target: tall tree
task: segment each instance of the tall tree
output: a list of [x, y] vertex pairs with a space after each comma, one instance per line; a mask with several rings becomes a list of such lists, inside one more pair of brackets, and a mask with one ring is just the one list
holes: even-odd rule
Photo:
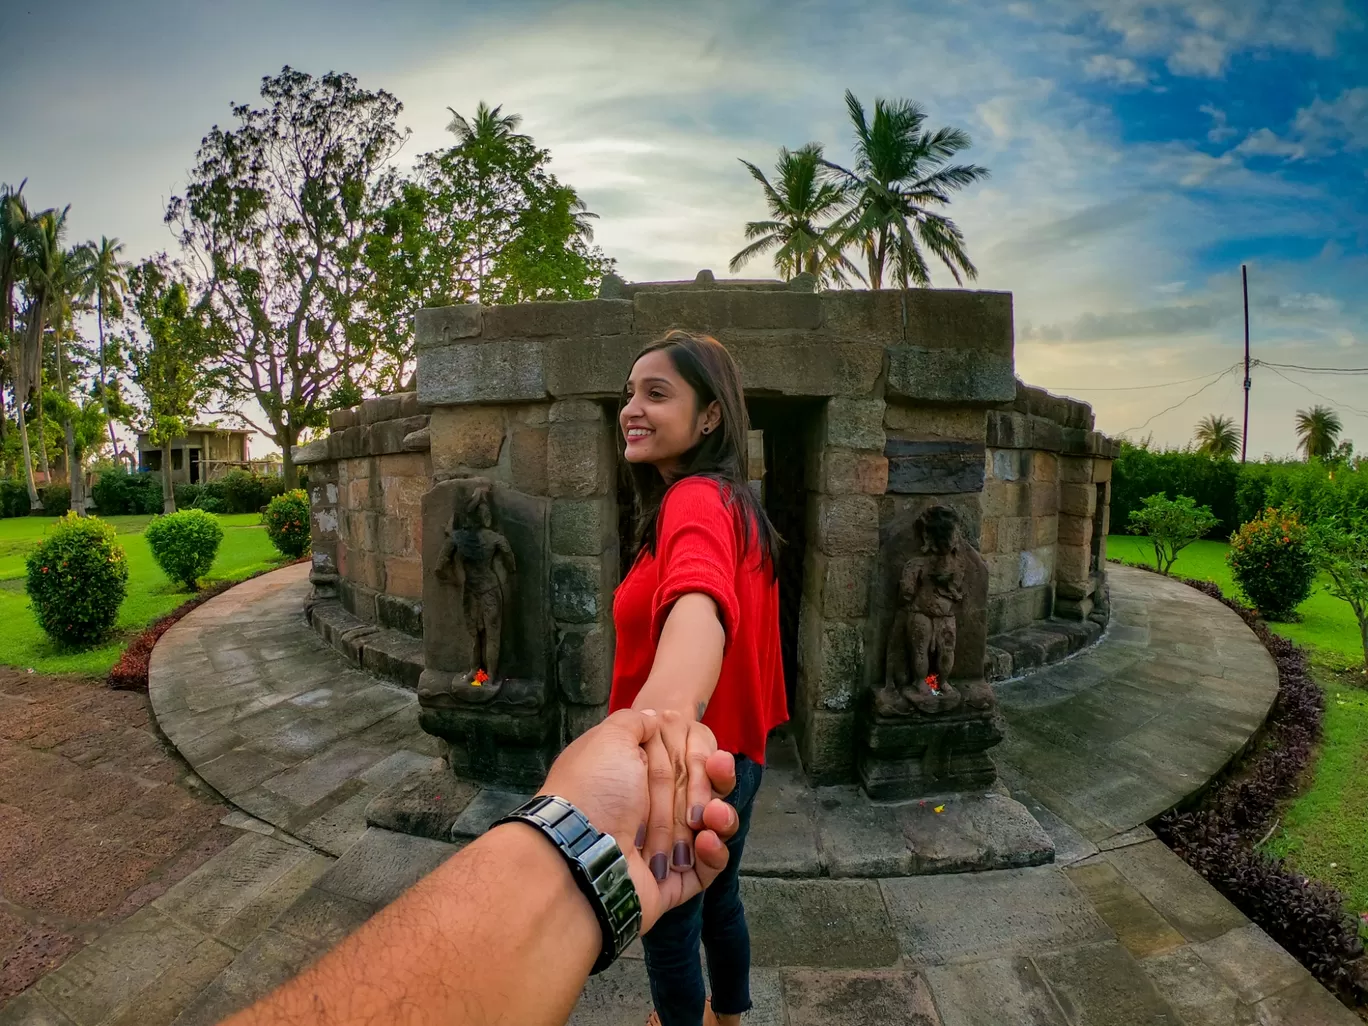
[[129, 355], [134, 380], [144, 399], [138, 424], [161, 449], [164, 513], [176, 510], [172, 474], [172, 441], [184, 436], [219, 384], [208, 365], [223, 349], [223, 329], [207, 296], [198, 303], [191, 303], [189, 289], [163, 255], [138, 264], [127, 276], [134, 309], [142, 326], [142, 337], [131, 342]]
[[21, 388], [23, 347], [15, 329], [15, 290], [21, 268], [23, 238], [30, 216], [22, 194], [25, 181], [16, 188], [7, 184], [0, 187], [0, 340], [5, 348], [0, 355], [0, 432], [3, 432], [6, 419], [4, 407], [4, 387], [7, 380], [13, 387], [26, 476], [32, 502], [37, 503], [36, 487], [33, 479], [31, 457], [24, 408], [27, 402], [27, 390]]
[[1299, 438], [1299, 446], [1307, 458], [1326, 458], [1334, 454], [1342, 427], [1342, 423], [1337, 413], [1328, 407], [1317, 405], [1307, 410], [1299, 410], [1296, 415], [1296, 431]]
[[840, 215], [844, 212], [850, 197], [849, 189], [837, 179], [823, 158], [823, 146], [812, 142], [795, 151], [781, 147], [776, 165], [776, 178], [773, 185], [759, 168], [746, 160], [740, 161], [762, 188], [771, 219], [746, 223], [745, 237], [752, 242], [731, 259], [729, 268], [734, 274], [751, 258], [774, 250], [774, 267], [786, 280], [806, 271], [823, 284], [842, 284], [848, 275], [860, 279], [860, 272], [842, 251]]
[[265, 425], [242, 416], [281, 446], [286, 485], [298, 483], [292, 450], [304, 428], [322, 426], [340, 387], [366, 379], [376, 346], [375, 331], [357, 305], [370, 273], [363, 258], [366, 228], [394, 194], [394, 173], [386, 167], [405, 137], [395, 125], [401, 105], [389, 92], [363, 90], [351, 75], [330, 72], [318, 78], [288, 67], [261, 82], [263, 106], [233, 105], [237, 127], [227, 131], [215, 126], [201, 143], [186, 193], [172, 199], [165, 218], [177, 232], [198, 292], [208, 295], [231, 335], [218, 357], [226, 372], [222, 385], [229, 401], [258, 403], [266, 415]]
[[123, 293], [127, 286], [126, 275], [130, 265], [118, 258], [125, 248], [119, 240], [102, 236], [98, 244], [89, 244], [90, 254], [84, 286], [87, 293], [95, 302], [99, 343], [99, 363], [98, 394], [103, 404], [108, 423], [110, 441], [117, 454], [117, 440], [114, 430], [114, 413], [108, 395], [107, 358], [105, 329], [106, 317], [116, 320], [123, 317]]
[[1201, 419], [1196, 426], [1194, 434], [1198, 452], [1214, 458], [1232, 458], [1239, 453], [1242, 433], [1236, 426], [1233, 418], [1225, 415], [1210, 415]]
[[971, 142], [968, 135], [956, 128], [925, 129], [926, 110], [912, 101], [875, 99], [872, 122], [854, 93], [848, 90], [844, 96], [855, 133], [855, 161], [853, 170], [829, 163], [859, 195], [845, 223], [844, 243], [857, 246], [865, 257], [870, 288], [881, 288], [887, 270], [901, 288], [930, 285], [930, 273], [922, 246], [945, 265], [957, 283], [977, 277], [977, 271], [965, 251], [963, 234], [952, 220], [931, 208], [948, 206], [953, 192], [989, 177], [988, 169], [976, 165], [947, 163]]

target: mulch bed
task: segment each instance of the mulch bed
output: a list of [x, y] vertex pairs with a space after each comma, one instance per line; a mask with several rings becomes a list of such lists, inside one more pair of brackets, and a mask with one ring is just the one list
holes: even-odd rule
[[227, 807], [209, 792], [187, 785], [193, 774], [158, 735], [146, 695], [112, 690], [95, 678], [45, 675], [0, 666], [0, 1006], [115, 924], [156, 898], [233, 841], [239, 832], [219, 824]]

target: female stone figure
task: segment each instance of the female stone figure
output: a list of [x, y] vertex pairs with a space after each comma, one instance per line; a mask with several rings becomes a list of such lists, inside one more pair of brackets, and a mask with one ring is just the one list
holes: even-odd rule
[[464, 509], [457, 509], [436, 569], [438, 577], [455, 585], [460, 592], [465, 625], [472, 642], [472, 674], [477, 679], [482, 670], [489, 681], [498, 682], [498, 668], [506, 602], [516, 568], [513, 552], [506, 538], [492, 528], [489, 486], [479, 486], [472, 491]]

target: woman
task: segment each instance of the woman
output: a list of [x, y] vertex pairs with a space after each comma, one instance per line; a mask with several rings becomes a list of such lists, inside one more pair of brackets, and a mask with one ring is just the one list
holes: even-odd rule
[[[637, 558], [614, 596], [616, 647], [610, 707], [676, 711], [661, 727], [670, 765], [651, 765], [652, 814], [637, 840], [656, 877], [692, 866], [692, 839], [710, 792], [690, 740], [711, 729], [719, 748], [735, 754], [737, 787], [729, 799], [740, 817], [726, 869], [707, 892], [666, 915], [643, 941], [655, 1012], [649, 1022], [667, 1026], [699, 1026], [703, 1021], [734, 1026], [749, 1007], [749, 936], [739, 892], [738, 874], [752, 807], [762, 776], [767, 733], [787, 719], [778, 622], [777, 535], [746, 481], [748, 422], [738, 371], [723, 345], [711, 338], [674, 330], [637, 356], [624, 390], [619, 419], [621, 439], [636, 498], [638, 547]], [[698, 951], [702, 937], [712, 988], [712, 1008], [707, 1008]]]

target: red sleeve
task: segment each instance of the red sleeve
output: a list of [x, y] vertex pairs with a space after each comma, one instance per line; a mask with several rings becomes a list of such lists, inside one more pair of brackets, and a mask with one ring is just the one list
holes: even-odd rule
[[658, 644], [664, 624], [675, 601], [688, 593], [704, 593], [715, 601], [728, 646], [740, 614], [735, 585], [737, 560], [736, 515], [726, 504], [719, 483], [705, 478], [690, 478], [671, 487], [664, 498], [657, 523], [656, 562], [660, 568], [657, 587], [652, 602], [651, 635], [653, 644]]

